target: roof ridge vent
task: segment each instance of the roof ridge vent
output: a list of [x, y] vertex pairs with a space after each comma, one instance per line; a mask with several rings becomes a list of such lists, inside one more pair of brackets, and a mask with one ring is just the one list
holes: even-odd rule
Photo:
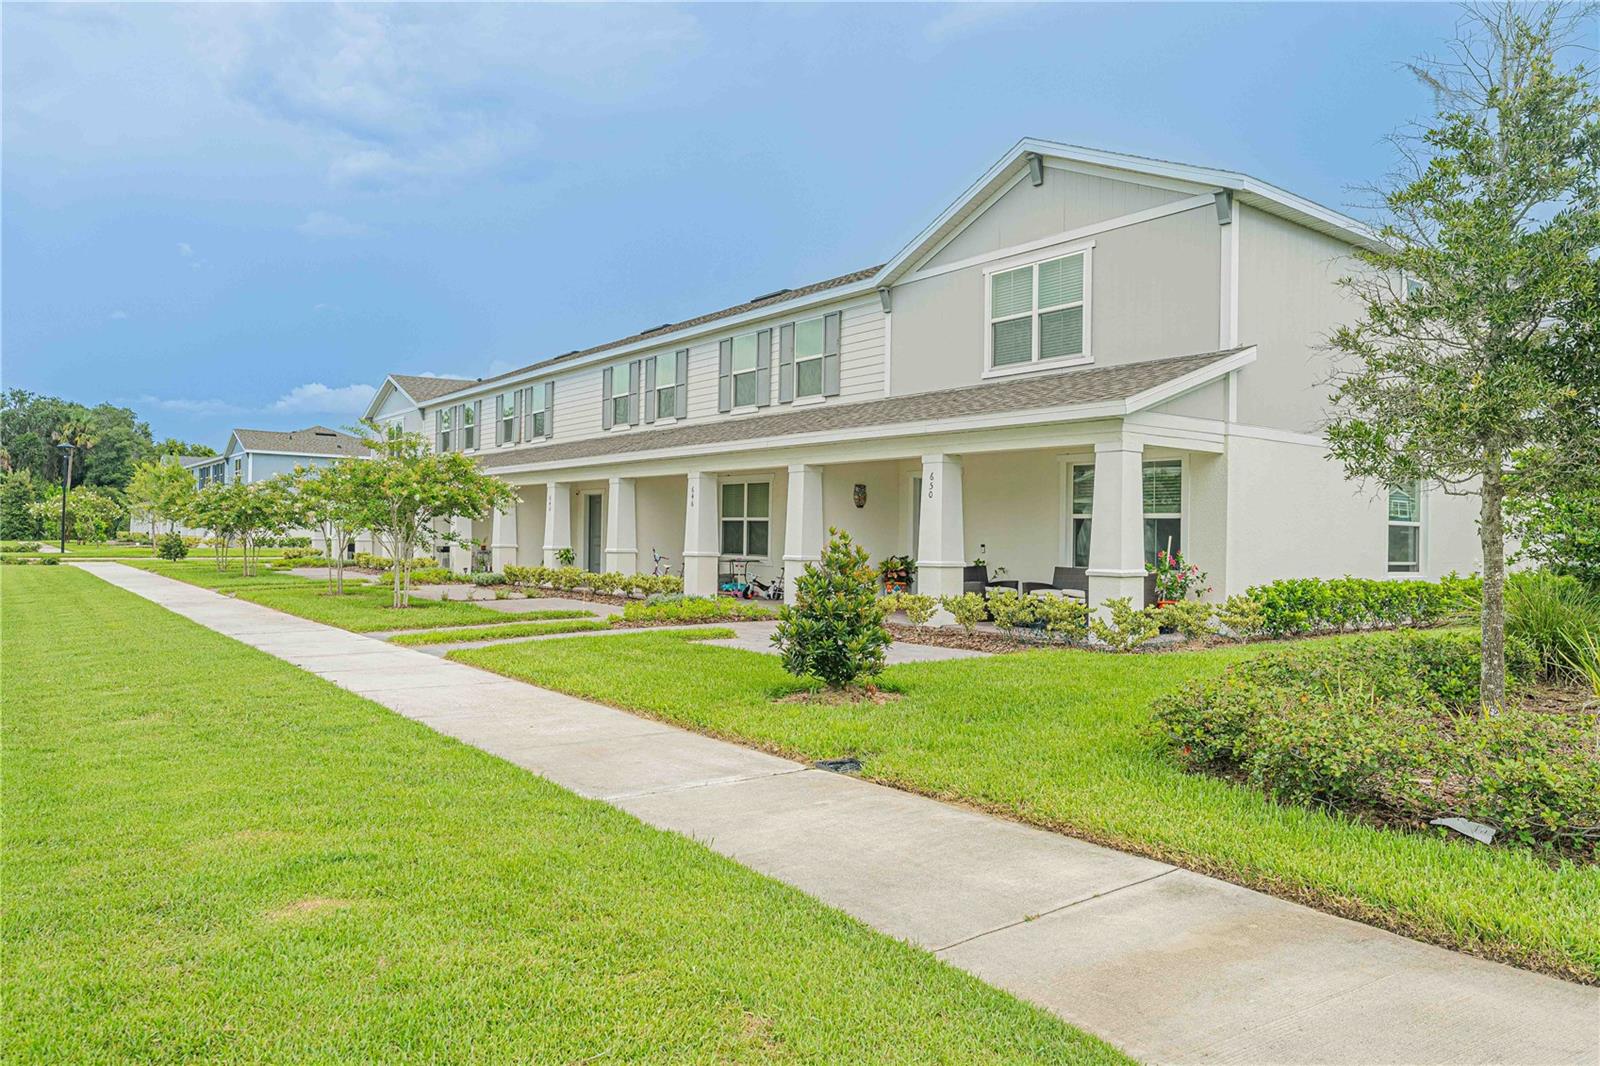
[[747, 302], [751, 303], [757, 303], [777, 297], [785, 295], [793, 291], [790, 287], [777, 290], [761, 295], [753, 297]]

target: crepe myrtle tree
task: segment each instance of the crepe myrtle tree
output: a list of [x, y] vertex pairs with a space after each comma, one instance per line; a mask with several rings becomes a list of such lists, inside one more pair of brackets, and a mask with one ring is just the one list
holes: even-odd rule
[[344, 594], [343, 574], [347, 541], [362, 529], [363, 507], [351, 465], [363, 460], [343, 460], [327, 465], [297, 467], [293, 475], [293, 487], [297, 514], [295, 524], [317, 528], [322, 535], [326, 546], [328, 592], [335, 594]]
[[[1378, 245], [1355, 251], [1366, 268], [1340, 282], [1359, 304], [1359, 318], [1332, 334], [1335, 390], [1327, 433], [1331, 453], [1353, 476], [1393, 485], [1417, 479], [1438, 484], [1446, 493], [1477, 495], [1483, 564], [1481, 698], [1492, 711], [1504, 702], [1504, 506], [1519, 454], [1559, 449], [1596, 433], [1594, 395], [1585, 392], [1580, 362], [1594, 359], [1597, 324], [1597, 257], [1600, 253], [1600, 118], [1590, 70], [1564, 61], [1569, 42], [1581, 35], [1587, 11], [1509, 6], [1468, 8], [1446, 58], [1418, 60], [1411, 68], [1435, 93], [1436, 113], [1424, 130], [1394, 135], [1401, 162], [1395, 174], [1375, 187]], [[1549, 487], [1523, 480], [1517, 491], [1539, 493]]]
[[394, 608], [409, 607], [411, 561], [420, 549], [435, 550], [439, 544], [459, 542], [450, 527], [456, 518], [478, 517], [512, 504], [514, 497], [508, 485], [481, 471], [474, 460], [460, 452], [435, 453], [421, 435], [367, 422], [358, 430], [371, 452], [371, 458], [348, 464], [351, 498], [358, 502], [356, 524], [374, 535], [391, 552]]
[[146, 518], [150, 524], [152, 549], [154, 554], [161, 522], [165, 522], [169, 533], [174, 531], [175, 525], [185, 517], [195, 502], [197, 490], [193, 474], [171, 458], [160, 458], [142, 463], [136, 467], [127, 489], [127, 500], [132, 509]]
[[184, 518], [191, 526], [204, 530], [212, 545], [216, 569], [224, 572], [228, 567], [230, 550], [238, 534], [235, 516], [235, 503], [239, 494], [227, 491], [228, 487], [219, 482], [212, 482], [208, 487], [197, 490], [187, 508]]

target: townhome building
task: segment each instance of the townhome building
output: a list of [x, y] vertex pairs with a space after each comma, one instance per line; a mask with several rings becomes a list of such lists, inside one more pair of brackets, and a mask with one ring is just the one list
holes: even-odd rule
[[[552, 563], [568, 550], [588, 570], [648, 571], [664, 556], [691, 593], [714, 594], [732, 572], [789, 578], [819, 555], [830, 527], [846, 530], [876, 558], [900, 553], [915, 558], [920, 592], [959, 593], [975, 576], [1073, 585], [1095, 602], [1146, 595], [1145, 568], [1161, 550], [1178, 551], [1207, 572], [1210, 599], [1283, 576], [1430, 576], [1480, 567], [1471, 504], [1420, 484], [1381, 486], [1348, 481], [1321, 436], [1332, 366], [1324, 338], [1357, 311], [1338, 279], [1362, 269], [1351, 253], [1377, 237], [1356, 220], [1244, 174], [1030, 139], [1019, 142], [887, 261], [447, 388], [436, 378], [418, 394], [391, 376], [368, 415], [410, 418], [440, 450], [466, 451], [518, 492], [514, 507], [457, 527], [459, 537], [488, 546], [490, 565]], [[466, 548], [451, 555], [457, 569], [472, 565]]]

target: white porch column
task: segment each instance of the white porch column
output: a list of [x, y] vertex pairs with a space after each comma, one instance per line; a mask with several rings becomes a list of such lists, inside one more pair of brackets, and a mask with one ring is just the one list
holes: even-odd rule
[[798, 580], [807, 564], [819, 560], [826, 536], [822, 491], [822, 468], [814, 465], [790, 465], [788, 469], [785, 547], [783, 562], [785, 602], [795, 603]]
[[962, 594], [963, 569], [966, 564], [961, 460], [959, 456], [938, 453], [923, 456], [917, 570], [919, 593], [935, 596]]
[[630, 477], [611, 477], [608, 483], [608, 500], [605, 544], [604, 548], [607, 571], [633, 575], [638, 571], [636, 501], [635, 479]]
[[718, 521], [718, 482], [714, 475], [698, 472], [687, 475], [683, 571], [685, 591], [688, 595], [715, 596], [718, 590], [719, 536]]
[[503, 572], [507, 565], [516, 565], [518, 561], [517, 507], [520, 501], [516, 497], [502, 510], [496, 510], [492, 518], [492, 527], [490, 541], [491, 565], [494, 572]]
[[468, 573], [471, 569], [473, 520], [469, 517], [457, 517], [451, 521], [451, 530], [457, 539], [450, 544], [451, 570], [458, 573]]
[[1087, 569], [1089, 605], [1097, 607], [1110, 598], [1128, 597], [1136, 609], [1143, 605], [1144, 560], [1143, 531], [1142, 441], [1124, 435], [1119, 440], [1097, 443], [1089, 565]]
[[547, 567], [559, 566], [556, 556], [558, 551], [571, 548], [571, 503], [572, 489], [569, 483], [553, 482], [546, 485], [546, 508], [544, 529], [543, 564]]

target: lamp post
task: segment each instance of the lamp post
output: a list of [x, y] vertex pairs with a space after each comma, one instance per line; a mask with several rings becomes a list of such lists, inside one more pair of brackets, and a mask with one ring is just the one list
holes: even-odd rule
[[60, 521], [60, 538], [59, 547], [60, 553], [64, 556], [67, 532], [68, 496], [70, 489], [70, 477], [73, 454], [75, 450], [75, 445], [64, 442], [57, 444], [62, 457], [63, 481], [63, 488]]

